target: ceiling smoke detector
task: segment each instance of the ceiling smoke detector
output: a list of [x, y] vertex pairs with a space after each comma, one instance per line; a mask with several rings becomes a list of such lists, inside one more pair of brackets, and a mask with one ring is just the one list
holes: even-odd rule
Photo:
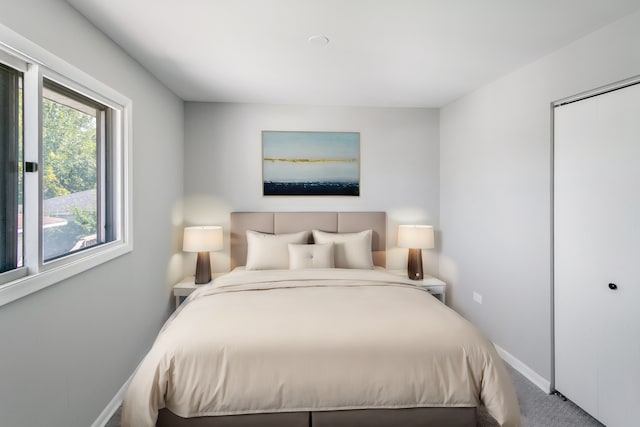
[[328, 44], [329, 42], [329, 38], [323, 35], [313, 35], [308, 38], [308, 42], [313, 45], [319, 46], [323, 46]]

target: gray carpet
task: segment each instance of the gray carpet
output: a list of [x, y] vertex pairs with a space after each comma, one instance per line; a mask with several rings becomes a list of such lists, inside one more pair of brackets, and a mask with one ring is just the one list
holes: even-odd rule
[[549, 395], [545, 393], [515, 370], [508, 365], [506, 365], [512, 377], [519, 400], [523, 424], [523, 427], [604, 427], [604, 426], [570, 401], [564, 401], [554, 395]]
[[[546, 394], [519, 373], [507, 365], [515, 386], [520, 405], [523, 427], [605, 427], [570, 401], [562, 401], [559, 397]], [[498, 424], [483, 410], [479, 411], [480, 427], [492, 427]], [[120, 427], [120, 411], [119, 409], [104, 427]]]

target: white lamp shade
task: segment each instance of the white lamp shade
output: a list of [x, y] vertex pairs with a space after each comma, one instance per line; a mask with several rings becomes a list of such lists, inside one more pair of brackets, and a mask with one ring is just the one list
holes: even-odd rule
[[400, 225], [398, 231], [398, 246], [405, 248], [430, 249], [434, 247], [434, 231], [432, 226], [426, 225]]
[[184, 227], [183, 247], [183, 251], [188, 252], [208, 252], [217, 251], [223, 249], [223, 236], [222, 227], [218, 226], [197, 226], [193, 227]]

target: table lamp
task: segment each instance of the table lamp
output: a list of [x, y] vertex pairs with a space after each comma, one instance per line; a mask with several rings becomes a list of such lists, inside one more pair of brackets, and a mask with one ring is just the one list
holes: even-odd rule
[[434, 232], [432, 226], [424, 225], [400, 225], [398, 232], [398, 247], [409, 248], [407, 272], [410, 279], [417, 280], [422, 280], [424, 277], [422, 259], [422, 249], [429, 249], [434, 247]]
[[188, 252], [198, 252], [197, 258], [195, 278], [195, 284], [204, 284], [211, 281], [211, 268], [209, 252], [223, 249], [223, 238], [222, 227], [218, 226], [194, 226], [194, 227], [184, 227], [183, 247], [183, 251]]

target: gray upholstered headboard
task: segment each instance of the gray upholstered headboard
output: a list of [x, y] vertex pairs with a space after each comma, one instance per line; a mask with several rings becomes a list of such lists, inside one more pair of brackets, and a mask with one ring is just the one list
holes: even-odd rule
[[230, 224], [231, 269], [246, 264], [247, 244], [246, 231], [251, 230], [275, 234], [290, 233], [315, 229], [328, 232], [355, 232], [372, 229], [372, 254], [374, 265], [386, 268], [386, 212], [232, 212]]

